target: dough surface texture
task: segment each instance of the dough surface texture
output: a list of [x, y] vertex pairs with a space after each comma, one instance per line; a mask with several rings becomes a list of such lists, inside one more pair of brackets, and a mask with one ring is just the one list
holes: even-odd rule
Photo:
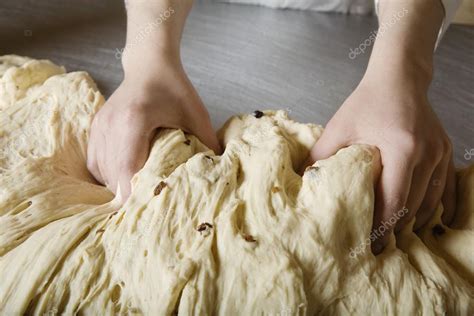
[[369, 247], [374, 201], [373, 184], [380, 171], [378, 151], [367, 145], [355, 145], [342, 149], [334, 156], [317, 162], [300, 177], [296, 172], [322, 131], [320, 126], [294, 122], [282, 111], [266, 111], [262, 117], [244, 115], [232, 117], [218, 133], [226, 151], [218, 157], [194, 137], [179, 130], [162, 130], [157, 135], [149, 158], [144, 167], [132, 180], [133, 194], [121, 208], [110, 191], [96, 184], [86, 168], [86, 153], [89, 130], [93, 116], [104, 103], [104, 99], [86, 72], [65, 73], [65, 69], [50, 62], [15, 56], [2, 56], [0, 60], [0, 315], [53, 315], [57, 314], [104, 315], [122, 314], [165, 315], [176, 313], [183, 315], [445, 315], [474, 315], [474, 196], [474, 166], [458, 172], [458, 207], [452, 228], [441, 224], [442, 205], [438, 206], [436, 216], [416, 234], [408, 227], [394, 237], [381, 255], [374, 257]]

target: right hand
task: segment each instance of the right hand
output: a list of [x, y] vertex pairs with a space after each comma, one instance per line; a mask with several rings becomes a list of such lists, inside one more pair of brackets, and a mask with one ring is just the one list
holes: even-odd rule
[[219, 154], [220, 148], [216, 135], [212, 128], [208, 113], [206, 109], [179, 62], [164, 62], [158, 67], [151, 68], [146, 73], [128, 72], [125, 68], [125, 78], [118, 88], [95, 116], [92, 124], [87, 153], [87, 167], [97, 181], [105, 185], [116, 194], [119, 184], [122, 204], [131, 193], [131, 186], [130, 181], [134, 174], [142, 168], [148, 157], [152, 140], [158, 128], [177, 128], [195, 135], [205, 144]]

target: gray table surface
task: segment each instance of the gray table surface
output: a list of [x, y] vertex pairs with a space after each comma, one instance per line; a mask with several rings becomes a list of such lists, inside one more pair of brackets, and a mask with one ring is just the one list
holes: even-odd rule
[[[229, 4], [212, 1], [197, 1], [188, 19], [182, 43], [183, 61], [190, 77], [210, 111], [214, 127], [218, 129], [227, 118], [236, 113], [250, 112], [256, 109], [287, 108], [294, 119], [305, 122], [312, 122], [324, 125], [356, 86], [363, 75], [369, 56], [369, 51], [350, 60], [349, 49], [356, 47], [378, 27], [374, 16], [352, 16], [290, 10], [276, 10], [260, 7]], [[116, 49], [124, 46], [126, 23], [122, 1], [112, 0], [93, 1], [89, 0], [61, 1], [2, 0], [0, 4], [0, 54], [17, 54], [50, 59], [67, 67], [68, 71], [85, 70], [91, 74], [104, 94], [109, 97], [123, 77], [120, 60], [115, 57]], [[453, 142], [456, 166], [464, 166], [474, 162], [474, 157], [465, 160], [466, 151], [474, 147], [474, 27], [452, 25], [435, 54], [435, 76], [430, 93], [430, 100]]]

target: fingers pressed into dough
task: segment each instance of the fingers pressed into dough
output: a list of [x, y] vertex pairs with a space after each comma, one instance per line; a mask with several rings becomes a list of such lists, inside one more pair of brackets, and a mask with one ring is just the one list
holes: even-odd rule
[[373, 231], [377, 231], [383, 230], [383, 233], [377, 234], [378, 237], [372, 242], [372, 250], [377, 254], [381, 252], [387, 243], [394, 228], [397, 222], [410, 211], [406, 208], [406, 204], [411, 185], [414, 168], [408, 164], [401, 164], [399, 163], [405, 161], [404, 157], [389, 156], [382, 151], [381, 155], [382, 163], [382, 170], [375, 191], [375, 206], [373, 226]]
[[416, 215], [416, 221], [414, 227], [415, 230], [419, 229], [422, 226], [434, 215], [437, 207], [441, 201], [442, 195], [445, 188], [446, 184], [447, 173], [450, 161], [450, 156], [446, 156], [436, 167], [433, 172], [427, 185], [428, 186], [426, 192], [423, 197], [423, 200], [420, 206]]

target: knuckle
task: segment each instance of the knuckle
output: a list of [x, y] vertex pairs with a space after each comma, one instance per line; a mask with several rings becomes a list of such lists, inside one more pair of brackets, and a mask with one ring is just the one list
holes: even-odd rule
[[147, 115], [147, 107], [142, 104], [134, 104], [125, 107], [121, 113], [121, 118], [126, 127], [130, 127], [132, 126], [137, 127], [142, 126], [146, 126], [150, 119], [150, 115]]
[[401, 150], [405, 155], [412, 156], [416, 153], [419, 147], [415, 138], [411, 133], [401, 133], [403, 134], [399, 135], [397, 140], [400, 145]]
[[139, 105], [133, 105], [125, 107], [122, 111], [122, 117], [126, 123], [132, 122], [136, 120], [138, 117], [140, 113], [138, 106]]

